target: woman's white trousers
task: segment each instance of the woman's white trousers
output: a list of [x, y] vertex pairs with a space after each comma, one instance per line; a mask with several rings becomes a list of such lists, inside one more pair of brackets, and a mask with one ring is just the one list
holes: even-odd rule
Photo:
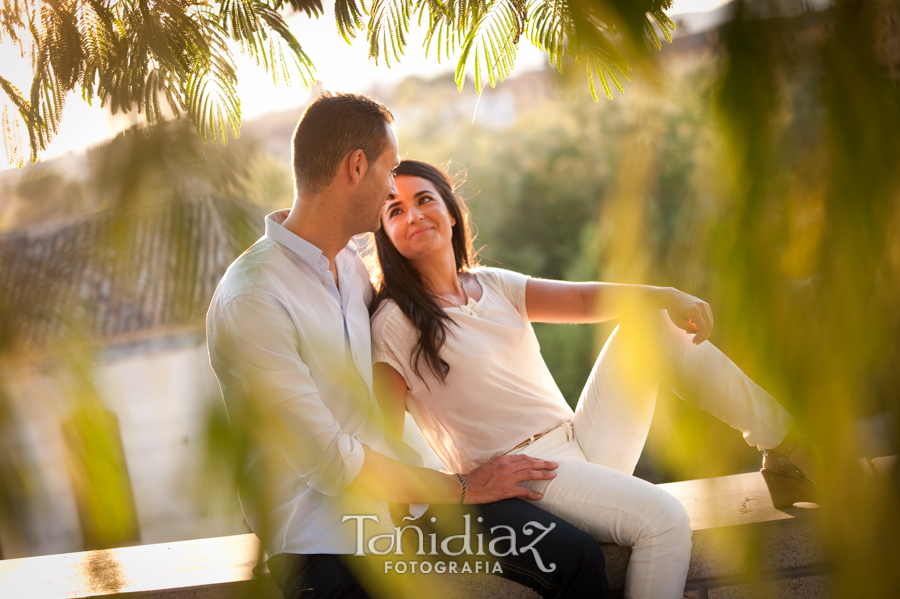
[[691, 528], [686, 510], [676, 498], [652, 484], [632, 475], [645, 443], [654, 410], [659, 382], [663, 382], [684, 400], [712, 414], [742, 432], [747, 442], [762, 449], [776, 447], [792, 427], [792, 418], [785, 409], [709, 342], [694, 346], [689, 335], [671, 323], [665, 310], [645, 320], [629, 320], [618, 326], [604, 346], [583, 391], [573, 419], [515, 452], [559, 462], [557, 477], [549, 481], [532, 481], [528, 486], [544, 495], [536, 504], [594, 535], [600, 541], [633, 547], [625, 582], [625, 597], [636, 599], [673, 599], [682, 597], [691, 551]]

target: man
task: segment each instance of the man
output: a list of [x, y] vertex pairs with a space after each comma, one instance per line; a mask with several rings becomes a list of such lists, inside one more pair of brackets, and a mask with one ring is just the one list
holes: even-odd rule
[[[530, 586], [546, 596], [596, 596], [606, 589], [602, 555], [595, 540], [517, 497], [535, 499], [540, 496], [517, 484], [523, 481], [553, 478], [556, 464], [521, 456], [502, 456], [467, 474], [449, 474], [416, 466], [419, 456], [404, 446], [389, 445], [380, 426], [381, 416], [373, 395], [368, 310], [372, 289], [352, 236], [378, 229], [382, 204], [395, 193], [392, 170], [400, 162], [392, 115], [383, 105], [359, 95], [325, 93], [307, 108], [294, 135], [295, 200], [290, 211], [275, 212], [266, 218], [266, 234], [231, 265], [215, 293], [207, 318], [210, 360], [221, 387], [232, 425], [248, 426], [260, 436], [240, 489], [245, 516], [271, 556], [269, 565], [286, 598], [391, 596], [397, 594], [384, 586], [386, 565], [360, 556], [384, 551], [373, 539], [396, 533], [386, 504], [486, 504], [466, 513], [484, 528], [532, 534], [535, 522], [546, 533], [530, 551], [522, 548], [536, 539], [508, 540], [491, 570]], [[415, 522], [432, 523], [441, 509], [437, 505]], [[412, 516], [419, 516], [426, 506], [412, 506]]]

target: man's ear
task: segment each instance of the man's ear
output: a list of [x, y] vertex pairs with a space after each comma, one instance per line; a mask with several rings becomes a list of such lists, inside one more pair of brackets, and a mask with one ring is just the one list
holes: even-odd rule
[[349, 154], [348, 159], [347, 171], [351, 182], [358, 185], [368, 170], [368, 162], [364, 152], [360, 149], [357, 149]]

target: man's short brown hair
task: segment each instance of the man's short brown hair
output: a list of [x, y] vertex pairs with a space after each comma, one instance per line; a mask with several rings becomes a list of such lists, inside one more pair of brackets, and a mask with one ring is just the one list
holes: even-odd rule
[[384, 125], [393, 125], [393, 116], [385, 106], [375, 100], [359, 94], [323, 92], [307, 107], [296, 128], [293, 139], [293, 166], [296, 192], [319, 193], [331, 183], [342, 160], [350, 153], [358, 149], [363, 151], [368, 161], [375, 162], [389, 144]]

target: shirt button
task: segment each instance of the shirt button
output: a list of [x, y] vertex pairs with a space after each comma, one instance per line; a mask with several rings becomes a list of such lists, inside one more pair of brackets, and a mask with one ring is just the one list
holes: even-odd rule
[[327, 259], [323, 258], [320, 261], [320, 265], [324, 267], [328, 265], [328, 263]]
[[357, 353], [354, 353], [354, 359], [358, 361], [360, 357], [360, 355], [357, 351]]
[[326, 285], [330, 285], [329, 286], [333, 283], [329, 280], [326, 280]]

